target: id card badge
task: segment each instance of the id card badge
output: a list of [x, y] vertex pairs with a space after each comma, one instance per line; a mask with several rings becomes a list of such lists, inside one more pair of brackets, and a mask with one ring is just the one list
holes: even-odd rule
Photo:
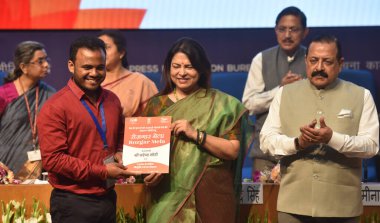
[[[106, 187], [107, 189], [114, 186], [116, 182], [116, 179], [107, 178], [106, 183]], [[107, 156], [103, 161], [104, 164], [113, 163], [115, 163], [114, 157], [112, 153], [111, 155]]]
[[29, 151], [27, 152], [28, 160], [32, 162], [35, 161], [40, 161], [41, 159], [41, 154], [39, 149], [37, 150]]

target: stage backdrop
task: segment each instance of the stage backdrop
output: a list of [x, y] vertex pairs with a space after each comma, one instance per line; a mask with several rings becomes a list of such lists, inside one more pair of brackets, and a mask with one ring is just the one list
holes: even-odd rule
[[[163, 61], [169, 48], [178, 38], [186, 36], [198, 40], [206, 50], [212, 65], [212, 72], [231, 72], [231, 76], [235, 72], [248, 71], [252, 58], [260, 51], [276, 44], [274, 28], [253, 28], [251, 29], [218, 29], [156, 30], [122, 30], [127, 38], [127, 54], [131, 70], [143, 72], [160, 72]], [[12, 61], [14, 49], [19, 42], [27, 40], [39, 41], [45, 44], [52, 66], [50, 75], [44, 80], [58, 89], [63, 88], [70, 76], [67, 68], [67, 64], [70, 42], [81, 35], [96, 35], [100, 30], [88, 30], [84, 31], [72, 30], [24, 30], [20, 31], [10, 30], [2, 30], [0, 34], [0, 70], [8, 72], [12, 70], [14, 66]], [[380, 37], [380, 27], [344, 27], [310, 28], [310, 34], [304, 42], [306, 46], [309, 42], [311, 37], [319, 33], [330, 33], [336, 35], [342, 43], [345, 62], [344, 67], [351, 69], [367, 69], [374, 74], [378, 91], [376, 95], [380, 96], [380, 45], [378, 41]], [[380, 105], [378, 99], [376, 105]]]

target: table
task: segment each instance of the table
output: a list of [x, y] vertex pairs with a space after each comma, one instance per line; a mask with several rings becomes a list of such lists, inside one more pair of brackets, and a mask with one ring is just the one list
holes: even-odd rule
[[[277, 222], [277, 213], [276, 209], [277, 203], [277, 199], [279, 188], [279, 184], [263, 184], [263, 194], [264, 204], [240, 204], [240, 223], [246, 223], [248, 218], [251, 214], [255, 214], [260, 217], [262, 223], [266, 211], [268, 215], [268, 223], [273, 223]], [[364, 217], [373, 215], [375, 213], [380, 216], [380, 206], [364, 206], [363, 211], [362, 218]], [[366, 185], [379, 185], [379, 183], [364, 183], [364, 187]], [[380, 196], [374, 199], [380, 199]]]
[[[0, 185], [0, 199], [7, 203], [11, 200], [22, 201], [25, 197], [27, 212], [29, 214], [33, 203], [33, 197], [37, 199], [49, 209], [49, 201], [52, 188], [50, 184], [37, 185], [33, 185]], [[246, 223], [250, 214], [254, 213], [262, 218], [263, 218], [266, 212], [268, 213], [268, 223], [272, 223], [277, 222], [277, 213], [276, 208], [279, 185], [275, 184], [263, 184], [263, 194], [264, 204], [242, 204], [240, 207], [240, 223]], [[117, 203], [118, 208], [123, 207], [125, 212], [134, 217], [134, 208], [145, 204], [147, 196], [147, 191], [144, 184], [115, 184], [115, 190], [118, 196]], [[380, 214], [380, 206], [364, 206], [363, 216], [367, 216], [374, 213]]]
[[[40, 203], [40, 208], [43, 203], [48, 209], [50, 202], [50, 195], [53, 188], [50, 184], [22, 184], [20, 185], [0, 185], [0, 199], [6, 203], [7, 203], [11, 200], [15, 200], [21, 202], [25, 198], [26, 213], [30, 214], [33, 202], [33, 198], [39, 199]], [[129, 213], [134, 218], [134, 207], [138, 207], [145, 204], [146, 195], [145, 190], [144, 184], [115, 184], [115, 190], [117, 194], [117, 206], [118, 208], [122, 207], [126, 213]]]

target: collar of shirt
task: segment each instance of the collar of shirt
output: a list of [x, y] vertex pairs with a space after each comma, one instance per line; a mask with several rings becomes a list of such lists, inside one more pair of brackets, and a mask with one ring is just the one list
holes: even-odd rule
[[[89, 101], [87, 96], [86, 96], [84, 91], [74, 82], [73, 78], [70, 78], [67, 85], [74, 94], [78, 99], [79, 100], [83, 98], [84, 98], [88, 101]], [[99, 105], [100, 102], [103, 101], [105, 92], [101, 86], [101, 93], [99, 98], [96, 104]]]

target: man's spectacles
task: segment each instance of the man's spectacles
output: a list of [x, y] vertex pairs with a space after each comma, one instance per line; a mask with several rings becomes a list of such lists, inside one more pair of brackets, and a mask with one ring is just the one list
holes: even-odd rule
[[42, 66], [46, 61], [49, 65], [51, 60], [49, 57], [44, 57], [46, 58], [39, 58], [35, 61], [31, 62], [28, 63], [31, 64], [37, 64], [41, 66]]
[[289, 32], [289, 34], [298, 34], [304, 29], [300, 28], [294, 27], [287, 28], [289, 27], [277, 27], [276, 26], [275, 31], [281, 34], [285, 34], [283, 33]]

